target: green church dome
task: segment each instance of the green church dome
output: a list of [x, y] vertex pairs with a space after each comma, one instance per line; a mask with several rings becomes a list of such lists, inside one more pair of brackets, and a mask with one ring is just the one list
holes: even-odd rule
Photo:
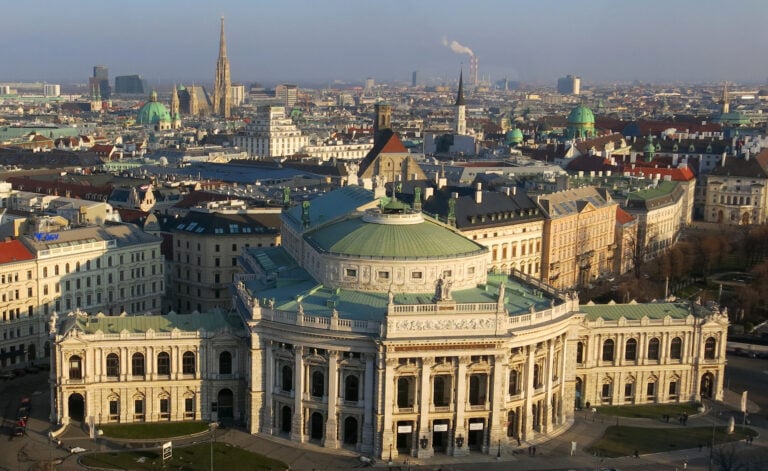
[[588, 108], [581, 104], [580, 104], [571, 111], [568, 117], [568, 124], [594, 124], [595, 120], [593, 112]]
[[505, 139], [508, 144], [520, 144], [523, 140], [523, 132], [519, 129], [515, 128], [507, 132], [505, 136]]
[[137, 120], [137, 124], [150, 125], [154, 125], [163, 122], [171, 122], [171, 117], [169, 111], [163, 104], [157, 101], [157, 94], [154, 90], [150, 96], [150, 100], [141, 107], [138, 113]]

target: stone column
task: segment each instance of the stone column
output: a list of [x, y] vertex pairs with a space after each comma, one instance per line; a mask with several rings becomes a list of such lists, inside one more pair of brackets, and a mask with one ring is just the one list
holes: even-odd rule
[[364, 410], [362, 434], [362, 442], [360, 450], [365, 453], [373, 452], [374, 444], [373, 410], [375, 406], [374, 399], [374, 372], [375, 366], [374, 362], [375, 358], [375, 354], [365, 354], [365, 363], [363, 401]]
[[504, 404], [506, 395], [503, 387], [504, 381], [508, 374], [507, 370], [506, 355], [498, 354], [494, 358], [494, 367], [492, 371], [491, 412], [491, 417], [488, 424], [488, 429], [490, 444], [491, 448], [501, 440], [506, 437], [506, 432], [504, 425], [506, 421]]
[[551, 431], [551, 417], [553, 378], [554, 360], [554, 339], [547, 340], [548, 345], [547, 350], [546, 370], [545, 385], [545, 397], [544, 401], [545, 405], [544, 409], [547, 413], [542, 418], [542, 432], [546, 434]]
[[[464, 456], [468, 454], [468, 446], [467, 442], [468, 438], [467, 431], [465, 425], [465, 419], [467, 388], [467, 366], [470, 361], [470, 356], [460, 356], [458, 365], [456, 381], [457, 385], [456, 390], [456, 422], [454, 425], [454, 441], [451, 445], [453, 446], [453, 456]], [[464, 442], [460, 449], [456, 444], [456, 438], [460, 436], [463, 437]]]
[[327, 415], [324, 438], [324, 447], [331, 448], [338, 448], [337, 414], [338, 386], [339, 381], [338, 368], [338, 352], [334, 351], [328, 351], [328, 381], [327, 404]]
[[393, 423], [393, 408], [396, 407], [395, 396], [395, 390], [394, 369], [397, 364], [397, 358], [387, 358], [385, 361], [385, 368], [383, 381], [383, 385], [379, 389], [384, 392], [384, 397], [382, 402], [383, 412], [383, 422], [382, 439], [381, 460], [388, 460], [391, 455], [392, 459], [397, 457], [397, 450], [394, 444], [394, 428], [397, 425]]
[[[273, 406], [272, 395], [275, 383], [275, 363], [273, 353], [273, 344], [271, 340], [263, 341], [266, 358], [264, 368], [264, 402], [262, 406], [261, 431], [268, 434], [274, 433], [273, 426], [273, 417], [275, 413]], [[256, 394], [258, 390], [256, 383], [260, 379], [251, 377], [251, 393]], [[252, 426], [253, 431], [259, 429]]]
[[294, 356], [295, 360], [294, 373], [294, 407], [292, 419], [291, 434], [291, 440], [294, 441], [302, 442], [304, 437], [303, 409], [302, 402], [304, 387], [304, 374], [303, 347], [298, 346], [294, 346]]
[[535, 360], [535, 345], [529, 345], [525, 347], [528, 351], [528, 353], [525, 364], [524, 379], [524, 402], [523, 419], [521, 433], [522, 440], [528, 440], [534, 436], [532, 407], [534, 406], [532, 399], [534, 392], [533, 376]]
[[[421, 459], [424, 458], [431, 458], [433, 455], [433, 449], [431, 445], [431, 434], [429, 429], [430, 419], [429, 415], [431, 403], [430, 397], [431, 387], [430, 381], [431, 379], [431, 369], [434, 362], [434, 358], [422, 358], [421, 381], [419, 407], [419, 417], [417, 441], [417, 457]], [[428, 440], [426, 449], [421, 447], [421, 441], [425, 436]]]

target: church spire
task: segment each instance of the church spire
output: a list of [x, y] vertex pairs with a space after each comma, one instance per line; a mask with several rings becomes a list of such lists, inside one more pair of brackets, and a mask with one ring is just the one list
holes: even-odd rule
[[463, 68], [460, 73], [457, 96], [455, 106], [464, 106], [465, 104], [464, 96], [463, 91]]
[[459, 135], [466, 135], [466, 118], [465, 103], [463, 91], [463, 68], [460, 74], [456, 103], [455, 104], [456, 112], [454, 124], [454, 134]]
[[723, 84], [723, 89], [721, 101], [722, 108], [722, 113], [725, 114], [729, 112], [729, 96], [728, 91], [727, 82], [726, 80]]
[[219, 56], [217, 60], [213, 99], [213, 113], [225, 118], [230, 117], [231, 103], [231, 91], [230, 68], [226, 50], [226, 42], [224, 26], [224, 16], [221, 20]]

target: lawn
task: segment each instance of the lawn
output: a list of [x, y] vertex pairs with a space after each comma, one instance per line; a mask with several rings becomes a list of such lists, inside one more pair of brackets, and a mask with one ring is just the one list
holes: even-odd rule
[[648, 418], [661, 420], [663, 415], [670, 415], [672, 423], [676, 421], [678, 416], [685, 414], [692, 415], [698, 413], [698, 407], [701, 405], [697, 403], [681, 403], [677, 404], [653, 404], [635, 405], [613, 406], [597, 406], [598, 414], [613, 416], [633, 418]]
[[103, 425], [101, 429], [106, 437], [121, 439], [157, 439], [183, 436], [203, 432], [208, 430], [208, 423], [204, 422], [171, 422], [167, 423], [146, 423]]
[[[211, 470], [211, 449], [209, 443], [203, 443], [183, 448], [174, 448], [172, 458], [166, 462], [164, 467], [160, 450], [147, 450], [127, 452], [97, 453], [82, 456], [80, 461], [83, 465], [95, 467], [112, 469], [153, 470], [169, 469], [183, 471]], [[213, 464], [215, 469], [266, 471], [282, 471], [288, 468], [286, 464], [266, 457], [228, 444], [218, 442], [214, 443]]]
[[[592, 445], [588, 450], [592, 454], [609, 457], [632, 456], [636, 450], [642, 454], [697, 448], [701, 446], [706, 446], [712, 442], [713, 432], [713, 427], [646, 428], [640, 427], [612, 426], [607, 428], [603, 437]], [[756, 432], [748, 428], [736, 427], [733, 434], [726, 434], [727, 427], [715, 427], [714, 444], [718, 445], [727, 442], [742, 440], [748, 436], [757, 436]]]

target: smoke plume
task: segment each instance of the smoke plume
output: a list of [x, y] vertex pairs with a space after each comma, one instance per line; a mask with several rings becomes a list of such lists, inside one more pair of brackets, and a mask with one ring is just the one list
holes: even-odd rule
[[466, 54], [470, 56], [474, 56], [473, 51], [469, 48], [465, 46], [454, 40], [449, 42], [447, 38], [443, 36], [442, 41], [443, 45], [450, 48], [454, 53], [461, 54]]

